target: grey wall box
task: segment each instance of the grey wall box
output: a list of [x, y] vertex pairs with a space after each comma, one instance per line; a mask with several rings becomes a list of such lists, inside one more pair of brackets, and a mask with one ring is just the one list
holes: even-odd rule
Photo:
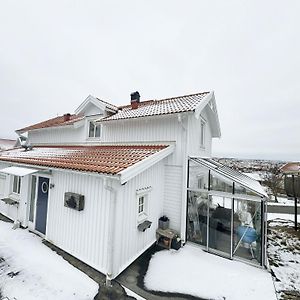
[[82, 211], [84, 208], [84, 195], [76, 194], [77, 193], [66, 192], [64, 196], [64, 206], [70, 208], [74, 209], [78, 211]]

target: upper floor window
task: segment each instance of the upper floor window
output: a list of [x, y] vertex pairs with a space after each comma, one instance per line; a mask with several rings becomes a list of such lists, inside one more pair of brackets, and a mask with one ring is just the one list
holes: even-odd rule
[[89, 138], [100, 138], [101, 134], [101, 124], [95, 123], [97, 122], [90, 121], [89, 124], [89, 132], [88, 134]]
[[21, 177], [19, 176], [14, 175], [13, 178], [13, 183], [12, 192], [16, 194], [20, 194], [21, 181]]
[[200, 139], [200, 147], [204, 148], [205, 146], [205, 123], [202, 119], [201, 121], [201, 125], [200, 136], [201, 134]]

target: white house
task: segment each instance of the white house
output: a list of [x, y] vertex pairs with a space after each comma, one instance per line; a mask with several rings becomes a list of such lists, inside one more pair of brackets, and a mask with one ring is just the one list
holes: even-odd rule
[[165, 214], [170, 220], [169, 227], [178, 232], [183, 244], [190, 242], [213, 253], [217, 253], [232, 259], [240, 259], [264, 266], [265, 232], [264, 206], [266, 194], [255, 180], [216, 163], [210, 159], [213, 138], [220, 138], [220, 128], [214, 93], [207, 92], [159, 100], [141, 101], [139, 92], [131, 93], [130, 105], [119, 107], [90, 96], [76, 109], [75, 114], [66, 114], [16, 131], [21, 137], [22, 147], [0, 153], [0, 212], [13, 220], [43, 236], [47, 240], [107, 275], [108, 279], [114, 278], [155, 242], [159, 218]]

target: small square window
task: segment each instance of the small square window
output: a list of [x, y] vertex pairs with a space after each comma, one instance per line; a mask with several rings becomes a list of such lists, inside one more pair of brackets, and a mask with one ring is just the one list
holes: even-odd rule
[[21, 177], [19, 176], [15, 176], [14, 174], [13, 179], [13, 185], [12, 192], [16, 194], [20, 194], [21, 181]]

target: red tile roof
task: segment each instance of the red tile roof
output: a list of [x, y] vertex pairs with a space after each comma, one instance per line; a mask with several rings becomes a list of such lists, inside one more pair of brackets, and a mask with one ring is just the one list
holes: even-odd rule
[[60, 146], [34, 147], [31, 151], [26, 151], [22, 148], [21, 148], [0, 152], [0, 161], [4, 161], [38, 166], [68, 169], [79, 171], [102, 173], [114, 175], [152, 155], [168, 147], [168, 145], [105, 145], [101, 146]]
[[72, 114], [68, 120], [66, 120], [64, 115], [49, 119], [45, 121], [32, 125], [25, 127], [21, 129], [16, 130], [16, 132], [21, 134], [30, 130], [45, 128], [57, 126], [60, 126], [71, 125], [80, 120], [83, 119], [83, 116], [79, 115]]
[[101, 119], [102, 122], [107, 121], [117, 120], [128, 119], [151, 116], [162, 115], [191, 111], [194, 111], [201, 102], [210, 92], [204, 92], [200, 93], [170, 98], [158, 100], [151, 100], [140, 102], [138, 108], [132, 109], [130, 105], [119, 107], [119, 111], [117, 113], [105, 118]]
[[300, 173], [300, 162], [290, 162], [292, 163], [288, 163], [281, 167], [281, 171], [284, 173], [291, 173], [289, 174], [296, 173]]

